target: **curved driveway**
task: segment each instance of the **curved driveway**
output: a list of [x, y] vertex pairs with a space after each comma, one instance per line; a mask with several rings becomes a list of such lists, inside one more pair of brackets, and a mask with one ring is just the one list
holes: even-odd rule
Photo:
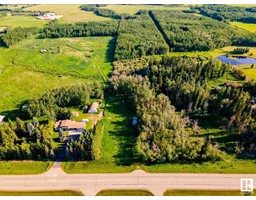
[[48, 172], [38, 175], [4, 175], [0, 176], [0, 190], [17, 190], [21, 191], [30, 190], [61, 190], [63, 189], [80, 190], [86, 195], [92, 196], [97, 194], [100, 191], [104, 189], [145, 189], [150, 191], [155, 195], [163, 195], [164, 191], [168, 189], [201, 189], [236, 190], [240, 191], [240, 178], [254, 178], [254, 188], [256, 188], [256, 174], [186, 174], [178, 173], [180, 174], [164, 173], [147, 173], [141, 170], [137, 170], [130, 173], [121, 173], [116, 174], [112, 173], [108, 174], [67, 174], [63, 172], [59, 165], [54, 165]]

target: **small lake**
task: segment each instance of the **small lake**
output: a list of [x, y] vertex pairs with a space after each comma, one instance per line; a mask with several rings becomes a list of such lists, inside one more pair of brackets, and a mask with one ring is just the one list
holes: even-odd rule
[[217, 59], [223, 62], [228, 63], [232, 65], [250, 64], [256, 64], [256, 59], [254, 58], [249, 57], [235, 56], [230, 57], [224, 56], [218, 56]]

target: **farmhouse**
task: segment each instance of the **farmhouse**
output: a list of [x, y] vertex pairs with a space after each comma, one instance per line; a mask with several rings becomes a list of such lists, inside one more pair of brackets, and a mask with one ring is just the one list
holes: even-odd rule
[[46, 13], [42, 16], [38, 16], [37, 18], [39, 19], [46, 20], [51, 20], [58, 19], [62, 17], [62, 15], [57, 15], [54, 13]]
[[3, 121], [5, 117], [6, 116], [0, 115], [0, 125], [3, 124], [4, 121]]
[[99, 104], [97, 102], [93, 102], [90, 106], [88, 112], [89, 113], [90, 113], [94, 114], [98, 112], [98, 109], [97, 111]]
[[60, 120], [56, 122], [54, 127], [55, 131], [58, 131], [60, 128], [65, 131], [75, 130], [82, 131], [84, 130], [86, 123], [84, 122], [77, 122], [70, 120]]

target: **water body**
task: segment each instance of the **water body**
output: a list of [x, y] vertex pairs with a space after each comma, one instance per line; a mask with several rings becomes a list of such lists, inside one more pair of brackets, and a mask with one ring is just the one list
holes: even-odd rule
[[250, 64], [256, 64], [256, 59], [254, 58], [249, 57], [235, 56], [231, 57], [223, 56], [219, 56], [216, 58], [223, 62], [228, 63], [232, 65]]

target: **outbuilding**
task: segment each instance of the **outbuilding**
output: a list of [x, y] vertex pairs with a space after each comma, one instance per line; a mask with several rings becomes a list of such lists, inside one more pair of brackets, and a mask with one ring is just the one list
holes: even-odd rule
[[90, 106], [88, 110], [88, 113], [93, 114], [98, 113], [98, 108], [99, 104], [97, 102], [93, 102]]

